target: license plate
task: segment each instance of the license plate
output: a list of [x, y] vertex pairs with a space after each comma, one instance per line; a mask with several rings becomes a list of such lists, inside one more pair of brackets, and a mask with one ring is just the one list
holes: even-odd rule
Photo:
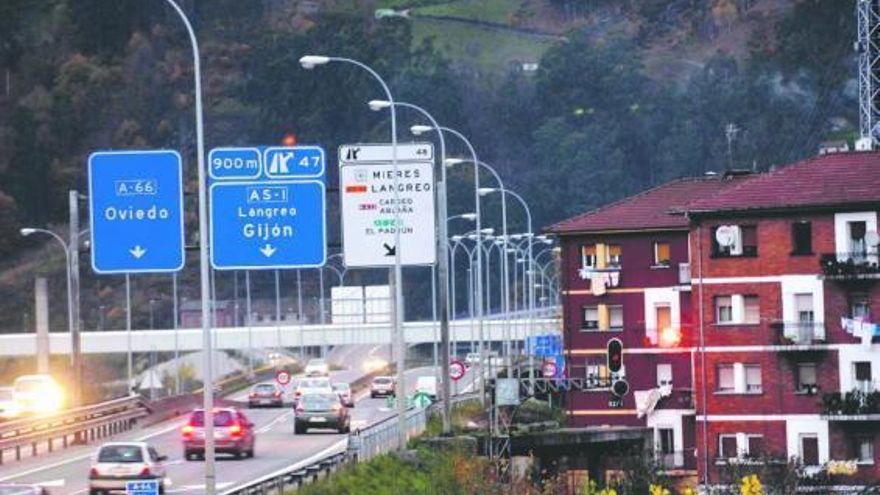
[[314, 417], [309, 420], [312, 422], [325, 422], [327, 421], [326, 418], [322, 417]]
[[223, 432], [219, 431], [215, 431], [214, 434], [214, 438], [217, 439], [223, 439], [225, 436]]

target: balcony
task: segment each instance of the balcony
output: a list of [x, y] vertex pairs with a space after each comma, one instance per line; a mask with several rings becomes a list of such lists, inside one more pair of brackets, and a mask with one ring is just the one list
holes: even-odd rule
[[821, 255], [820, 262], [823, 278], [833, 280], [851, 280], [880, 279], [880, 266], [877, 253], [855, 252], [845, 252], [843, 253], [826, 253]]
[[691, 285], [691, 268], [689, 263], [679, 263], [678, 268], [678, 280], [680, 285]]
[[845, 393], [831, 393], [823, 395], [822, 404], [822, 418], [834, 421], [880, 421], [880, 391], [867, 391], [869, 387], [862, 387], [866, 390], [855, 390]]
[[691, 448], [686, 450], [670, 452], [655, 451], [655, 461], [658, 466], [665, 471], [669, 471], [685, 469], [696, 469], [695, 449]]
[[784, 346], [803, 346], [808, 347], [816, 344], [825, 342], [826, 338], [826, 330], [824, 322], [790, 322], [778, 321], [771, 324], [771, 328], [774, 328], [776, 332], [776, 344]]

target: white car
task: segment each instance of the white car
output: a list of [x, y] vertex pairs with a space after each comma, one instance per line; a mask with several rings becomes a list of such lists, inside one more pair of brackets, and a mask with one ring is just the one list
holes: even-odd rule
[[13, 387], [0, 387], [0, 419], [4, 420], [13, 419], [19, 415], [19, 409], [15, 399]]
[[481, 358], [479, 353], [472, 353], [467, 354], [465, 358], [465, 364], [469, 367], [481, 364], [480, 363]]
[[64, 392], [54, 379], [48, 374], [36, 374], [34, 375], [26, 375], [18, 377], [13, 384], [14, 396], [19, 412], [23, 414], [49, 414], [54, 413], [62, 409], [64, 402]]
[[333, 394], [335, 393], [329, 378], [319, 377], [313, 377], [309, 378], [303, 378], [298, 381], [294, 394], [294, 405], [296, 406], [302, 396], [313, 394]]
[[437, 376], [418, 376], [416, 383], [416, 392], [428, 395], [432, 401], [436, 401], [438, 396], [439, 380]]
[[126, 493], [126, 483], [133, 481], [145, 481], [154, 480], [158, 482], [159, 494], [164, 494], [166, 486], [169, 482], [164, 464], [168, 457], [159, 454], [152, 446], [143, 442], [114, 442], [103, 444], [93, 458], [89, 476], [89, 495], [105, 494], [115, 492]]
[[321, 359], [311, 359], [307, 364], [304, 370], [305, 376], [329, 376], [329, 366], [325, 360]]

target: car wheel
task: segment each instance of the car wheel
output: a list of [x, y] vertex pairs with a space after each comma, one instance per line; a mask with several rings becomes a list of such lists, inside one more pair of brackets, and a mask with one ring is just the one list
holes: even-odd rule
[[159, 495], [165, 495], [165, 489], [163, 485], [164, 484], [160, 484], [159, 486], [159, 490], [158, 491]]
[[372, 392], [370, 394], [371, 399], [372, 398], [376, 398], [376, 394]]
[[89, 489], [89, 495], [101, 495], [104, 493], [100, 490], [96, 489]]
[[246, 452], [247, 457], [250, 458], [254, 458], [255, 454], [253, 447]]

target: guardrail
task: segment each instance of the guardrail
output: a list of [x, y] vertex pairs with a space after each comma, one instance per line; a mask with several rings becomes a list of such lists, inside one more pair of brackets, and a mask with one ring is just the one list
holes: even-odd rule
[[61, 448], [67, 448], [71, 443], [82, 444], [119, 433], [130, 429], [136, 420], [149, 414], [150, 410], [145, 400], [140, 396], [130, 396], [94, 405], [81, 407], [46, 416], [18, 419], [0, 424], [0, 465], [4, 460], [5, 454], [9, 451], [14, 451], [15, 460], [21, 460], [22, 449], [30, 447], [32, 456], [37, 456], [39, 444], [45, 444], [48, 452], [52, 452], [60, 440]]

